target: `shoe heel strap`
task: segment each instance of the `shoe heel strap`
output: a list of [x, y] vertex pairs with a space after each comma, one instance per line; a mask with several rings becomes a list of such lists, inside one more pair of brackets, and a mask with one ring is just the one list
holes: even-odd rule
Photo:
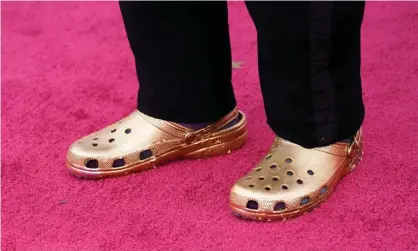
[[217, 131], [229, 123], [236, 118], [239, 114], [237, 108], [234, 108], [232, 111], [221, 119], [214, 123], [209, 125], [208, 126], [196, 131], [187, 133], [186, 135], [186, 139], [188, 142], [192, 142], [198, 140], [200, 140]]
[[347, 148], [347, 156], [352, 157], [354, 157], [359, 154], [359, 151], [362, 151], [362, 128], [360, 128], [357, 132], [352, 141]]

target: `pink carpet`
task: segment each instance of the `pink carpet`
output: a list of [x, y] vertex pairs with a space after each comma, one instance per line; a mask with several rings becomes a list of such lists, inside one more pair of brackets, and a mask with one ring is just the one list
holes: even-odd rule
[[384, 2], [367, 4], [363, 33], [363, 62], [364, 98], [367, 108], [365, 124], [365, 156], [361, 165], [339, 185], [333, 196], [317, 210], [305, 216], [285, 222], [261, 223], [240, 220], [231, 215], [228, 205], [229, 190], [234, 181], [246, 173], [268, 149], [273, 135], [266, 126], [256, 67], [256, 36], [254, 27], [242, 2], [230, 2], [230, 19], [234, 61], [245, 61], [241, 69], [236, 69], [233, 77], [239, 106], [249, 117], [249, 142], [243, 149], [226, 156], [205, 160], [176, 162], [151, 171], [122, 178], [95, 181], [81, 180], [69, 175], [64, 168], [66, 151], [71, 142], [128, 114], [135, 108], [137, 86], [133, 59], [126, 38], [117, 3], [89, 2], [9, 2], [2, 5], [2, 249], [31, 251], [138, 250], [376, 250], [418, 250], [418, 91], [418, 2]]

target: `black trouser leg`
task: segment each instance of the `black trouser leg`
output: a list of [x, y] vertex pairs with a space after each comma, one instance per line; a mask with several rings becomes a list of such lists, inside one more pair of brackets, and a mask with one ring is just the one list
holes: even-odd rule
[[260, 81], [264, 100], [268, 123], [276, 134], [288, 140], [306, 147], [324, 146], [347, 138], [355, 133], [359, 129], [364, 117], [364, 106], [362, 100], [360, 70], [360, 30], [364, 9], [364, 2], [254, 2], [246, 2], [249, 11], [255, 23], [258, 35], [258, 53]]
[[135, 57], [138, 77], [140, 84], [138, 99], [138, 110], [153, 117], [171, 121], [188, 123], [216, 121], [231, 111], [236, 104], [231, 83], [231, 56], [226, 2], [140, 2], [119, 2], [129, 42]]

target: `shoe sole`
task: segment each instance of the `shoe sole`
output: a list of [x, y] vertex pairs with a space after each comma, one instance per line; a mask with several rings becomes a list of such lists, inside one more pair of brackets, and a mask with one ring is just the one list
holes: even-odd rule
[[331, 195], [338, 184], [345, 176], [354, 170], [361, 160], [363, 153], [361, 150], [360, 152], [346, 168], [341, 168], [340, 173], [337, 175], [339, 176], [335, 181], [330, 187], [329, 190], [316, 200], [299, 209], [282, 213], [278, 212], [264, 211], [249, 210], [240, 206], [230, 203], [233, 215], [247, 220], [264, 221], [283, 221], [297, 217], [303, 215], [312, 211], [316, 208], [322, 203], [327, 200], [330, 195]]
[[80, 178], [95, 179], [123, 176], [152, 169], [172, 161], [184, 159], [202, 159], [227, 154], [242, 147], [247, 142], [247, 134], [245, 116], [244, 114], [242, 123], [239, 123], [237, 127], [234, 126], [218, 133], [214, 136], [191, 144], [180, 145], [176, 148], [160, 156], [152, 157], [148, 160], [140, 163], [136, 163], [120, 168], [110, 169], [112, 170], [97, 171], [97, 169], [87, 170], [83, 167], [72, 165], [67, 162], [67, 167], [72, 174]]

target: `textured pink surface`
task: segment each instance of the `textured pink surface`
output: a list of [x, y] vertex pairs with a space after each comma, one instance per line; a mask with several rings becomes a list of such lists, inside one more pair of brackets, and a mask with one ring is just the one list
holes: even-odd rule
[[63, 250], [336, 250], [418, 250], [418, 221], [417, 217], [418, 169], [417, 81], [418, 71], [418, 3], [368, 3], [363, 32], [363, 59], [364, 97], [367, 108], [365, 124], [365, 157], [361, 165], [339, 185], [333, 196], [318, 209], [310, 214], [287, 222], [259, 223], [240, 220], [231, 215], [228, 206], [229, 190], [234, 181], [246, 173], [268, 149], [273, 135], [266, 125], [257, 74], [255, 29], [242, 2], [230, 3], [230, 19], [234, 61], [245, 61], [242, 69], [235, 70], [234, 77], [235, 88], [240, 107], [249, 117], [249, 142], [243, 149], [230, 155], [206, 160], [176, 162], [151, 171], [122, 178], [94, 181], [80, 180], [68, 174], [64, 167], [67, 147], [73, 140], [117, 120], [135, 108], [137, 86], [132, 56], [125, 35], [117, 3], [82, 2], [23, 2], [2, 4], [2, 250], [56, 251]]

